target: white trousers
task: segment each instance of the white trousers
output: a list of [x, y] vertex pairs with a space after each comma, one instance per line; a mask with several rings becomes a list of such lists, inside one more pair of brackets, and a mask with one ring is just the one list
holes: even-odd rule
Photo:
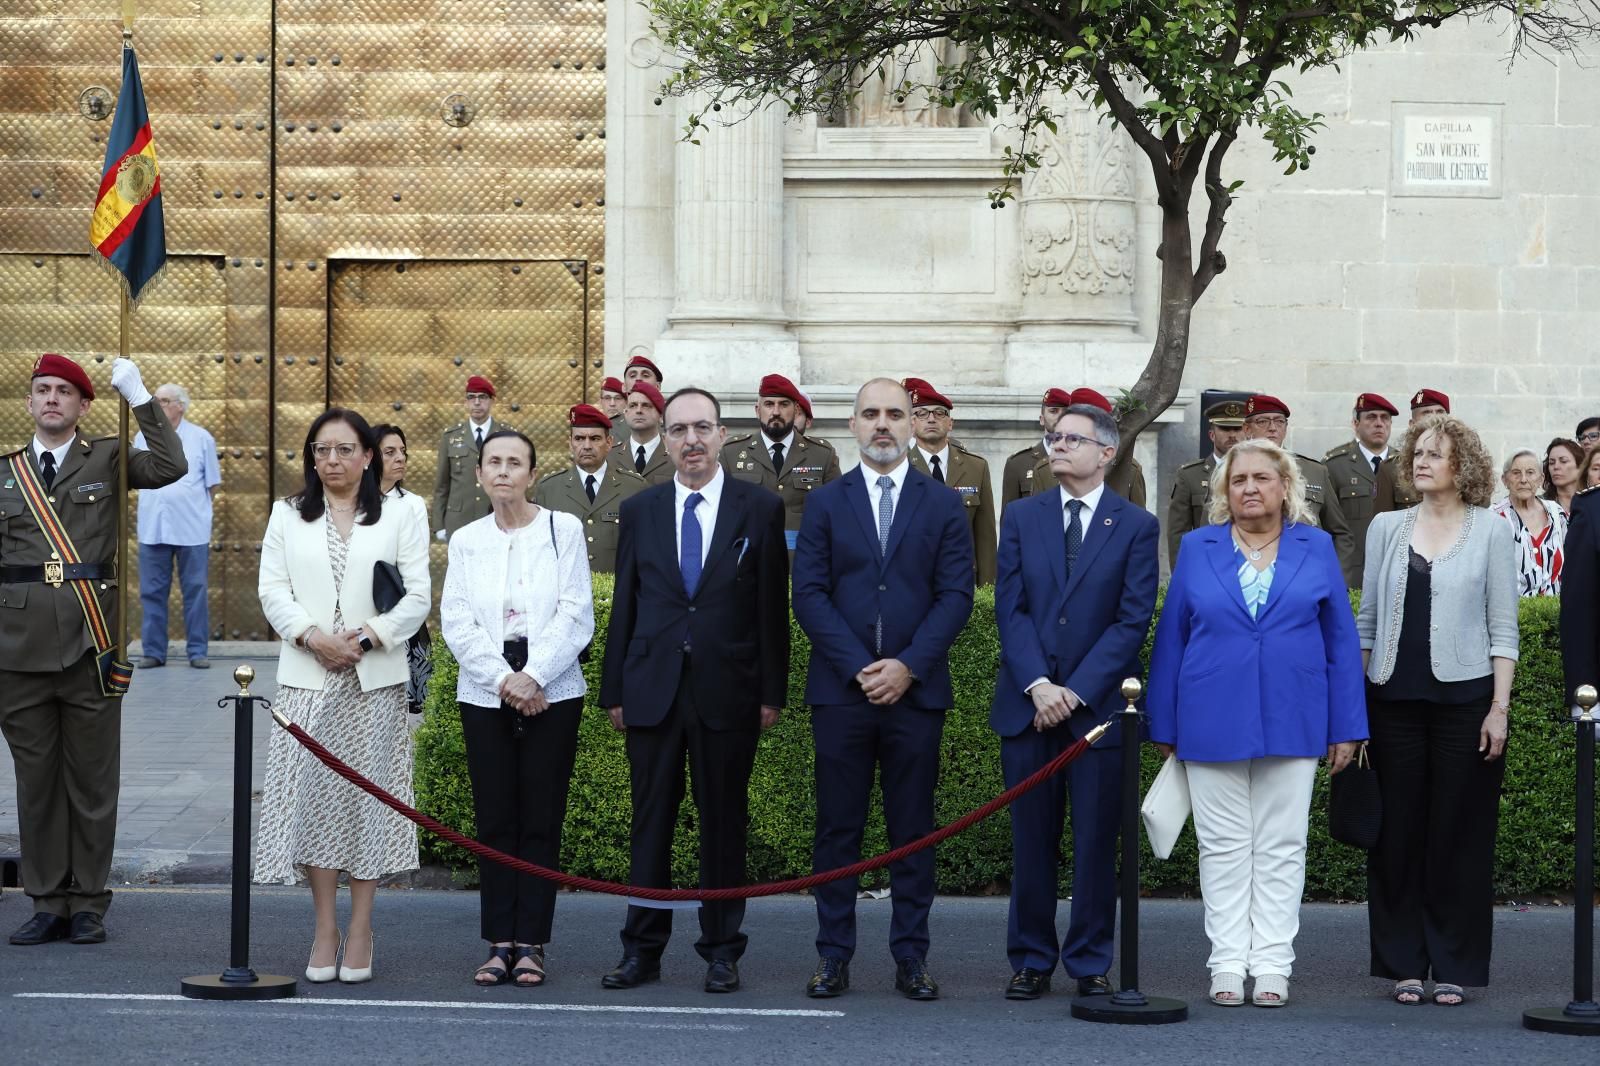
[[1208, 963], [1211, 974], [1223, 973], [1291, 975], [1304, 881], [1309, 809], [1317, 764], [1314, 758], [1269, 757], [1224, 763], [1185, 762], [1200, 856], [1199, 873], [1205, 908], [1205, 930], [1213, 948]]

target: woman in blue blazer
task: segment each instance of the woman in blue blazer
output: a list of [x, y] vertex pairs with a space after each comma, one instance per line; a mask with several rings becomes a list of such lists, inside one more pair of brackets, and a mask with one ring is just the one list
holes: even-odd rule
[[1153, 742], [1185, 762], [1195, 821], [1214, 1004], [1242, 1005], [1246, 975], [1255, 978], [1253, 1002], [1264, 1007], [1286, 1003], [1303, 884], [1309, 809], [1317, 760], [1327, 754], [1333, 773], [1342, 770], [1367, 732], [1360, 645], [1332, 537], [1311, 525], [1302, 476], [1293, 457], [1264, 439], [1236, 444], [1218, 463], [1211, 480], [1211, 524], [1184, 536], [1155, 636], [1148, 704]]

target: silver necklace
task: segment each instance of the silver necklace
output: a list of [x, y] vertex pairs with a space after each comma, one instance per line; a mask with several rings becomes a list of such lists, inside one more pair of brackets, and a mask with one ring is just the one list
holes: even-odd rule
[[1253, 548], [1247, 543], [1235, 528], [1234, 533], [1234, 538], [1241, 548], [1252, 562], [1261, 560], [1264, 550], [1272, 545], [1282, 534], [1282, 528], [1279, 532], [1267, 541], [1257, 548]]

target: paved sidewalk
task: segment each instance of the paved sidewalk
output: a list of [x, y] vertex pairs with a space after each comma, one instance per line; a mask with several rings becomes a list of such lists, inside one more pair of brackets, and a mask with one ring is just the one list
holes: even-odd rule
[[[275, 694], [276, 643], [227, 642], [211, 645], [211, 670], [192, 670], [180, 655], [161, 668], [136, 671], [123, 707], [121, 792], [116, 852], [112, 871], [112, 883], [216, 883], [228, 880], [232, 834], [233, 704], [219, 709], [217, 701], [238, 691], [231, 674], [239, 663], [249, 663], [257, 673], [250, 692], [270, 698]], [[0, 761], [0, 854], [16, 852], [18, 831], [14, 769], [8, 750]], [[253, 831], [258, 808], [271, 717], [259, 708], [253, 722]]]

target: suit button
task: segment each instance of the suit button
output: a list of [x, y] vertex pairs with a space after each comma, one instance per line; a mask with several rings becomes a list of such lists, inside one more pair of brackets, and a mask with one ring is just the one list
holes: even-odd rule
[[878, 585], [878, 591], [887, 591], [887, 586], [882, 584]]
[[688, 613], [696, 613], [696, 607], [692, 605], [687, 608]]
[[590, 535], [587, 539], [588, 543], [592, 543], [594, 542], [594, 538]]
[[588, 525], [589, 523], [590, 525], [594, 524], [594, 520], [593, 518], [589, 518], [586, 520]]
[[1065, 617], [1061, 617], [1057, 619], [1059, 625], [1064, 625], [1068, 622]]

